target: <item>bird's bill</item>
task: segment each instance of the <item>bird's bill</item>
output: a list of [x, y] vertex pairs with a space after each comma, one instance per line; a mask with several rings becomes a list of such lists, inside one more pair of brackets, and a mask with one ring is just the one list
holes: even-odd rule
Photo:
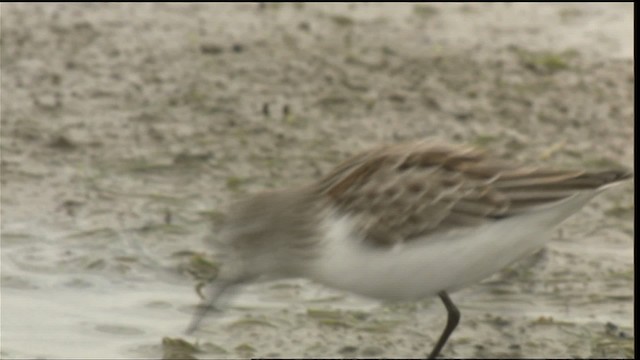
[[197, 308], [191, 321], [185, 332], [189, 334], [193, 333], [198, 327], [202, 320], [210, 309], [215, 309], [215, 304], [219, 297], [234, 283], [228, 281], [226, 282], [218, 281], [214, 283], [209, 285], [205, 293], [205, 297], [202, 302]]

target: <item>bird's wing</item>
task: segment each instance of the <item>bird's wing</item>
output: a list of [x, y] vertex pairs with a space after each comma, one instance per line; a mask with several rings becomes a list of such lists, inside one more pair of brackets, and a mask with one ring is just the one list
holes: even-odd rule
[[587, 172], [583, 170], [561, 170], [512, 165], [489, 157], [483, 152], [473, 148], [418, 142], [383, 147], [359, 154], [336, 167], [332, 172], [317, 183], [317, 190], [342, 212], [352, 215], [356, 222], [356, 228], [369, 243], [378, 246], [389, 246], [399, 242], [405, 242], [435, 233], [439, 233], [461, 228], [469, 228], [506, 218], [563, 200], [583, 190], [592, 190], [629, 177], [630, 173], [625, 170], [615, 170], [596, 172]]

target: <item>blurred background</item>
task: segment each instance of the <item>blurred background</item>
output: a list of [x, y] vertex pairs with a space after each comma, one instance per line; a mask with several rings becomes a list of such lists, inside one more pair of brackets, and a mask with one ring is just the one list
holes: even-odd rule
[[[0, 52], [1, 78], [1, 357], [91, 358], [154, 357], [176, 358], [301, 357], [425, 357], [445, 325], [446, 313], [436, 298], [417, 303], [383, 304], [297, 280], [255, 285], [230, 301], [225, 312], [209, 316], [194, 337], [182, 334], [199, 299], [193, 287], [215, 269], [208, 246], [229, 203], [245, 194], [310, 182], [350, 155], [379, 144], [433, 137], [453, 142], [476, 145], [513, 160], [580, 167], [633, 166], [634, 112], [633, 3], [512, 3], [310, 4], [306, 3], [232, 4], [1, 4]], [[462, 311], [461, 323], [442, 353], [448, 357], [633, 357], [633, 211], [633, 182], [604, 193], [564, 225], [545, 249], [482, 283], [451, 295]]]

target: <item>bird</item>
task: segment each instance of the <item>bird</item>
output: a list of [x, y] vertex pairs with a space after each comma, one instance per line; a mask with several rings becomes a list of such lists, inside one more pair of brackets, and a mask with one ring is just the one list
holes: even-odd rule
[[220, 231], [217, 246], [223, 258], [217, 277], [207, 285], [206, 295], [198, 307], [186, 332], [193, 333], [209, 309], [214, 308], [220, 296], [250, 282], [289, 278], [306, 278], [325, 286], [385, 301], [413, 301], [435, 296], [440, 298], [447, 312], [446, 326], [428, 356], [437, 358], [460, 320], [460, 312], [449, 296], [452, 292], [476, 283], [544, 246], [556, 226], [575, 213], [600, 192], [633, 176], [629, 169], [615, 168], [602, 170], [564, 169], [509, 162], [475, 147], [436, 141], [419, 140], [375, 147], [351, 157], [314, 182], [299, 186], [259, 193], [245, 198], [232, 206]]

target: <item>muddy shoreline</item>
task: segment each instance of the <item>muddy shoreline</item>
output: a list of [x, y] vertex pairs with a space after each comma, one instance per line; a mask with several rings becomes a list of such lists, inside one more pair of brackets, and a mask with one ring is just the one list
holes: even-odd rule
[[[216, 236], [216, 223], [230, 202], [249, 193], [310, 182], [353, 153], [379, 144], [431, 137], [483, 147], [512, 160], [590, 168], [633, 165], [634, 115], [633, 4], [70, 4], [2, 4], [0, 37], [1, 93], [2, 357], [180, 357], [424, 357], [444, 326], [446, 313], [436, 298], [409, 304], [382, 304], [296, 280], [252, 286], [228, 304], [228, 311], [208, 319], [201, 332], [189, 337], [182, 333], [198, 300], [188, 268], [212, 253], [206, 240]], [[564, 224], [545, 249], [484, 282], [451, 295], [464, 316], [442, 355], [459, 357], [634, 357], [633, 300], [634, 186], [629, 182], [604, 193]]]

